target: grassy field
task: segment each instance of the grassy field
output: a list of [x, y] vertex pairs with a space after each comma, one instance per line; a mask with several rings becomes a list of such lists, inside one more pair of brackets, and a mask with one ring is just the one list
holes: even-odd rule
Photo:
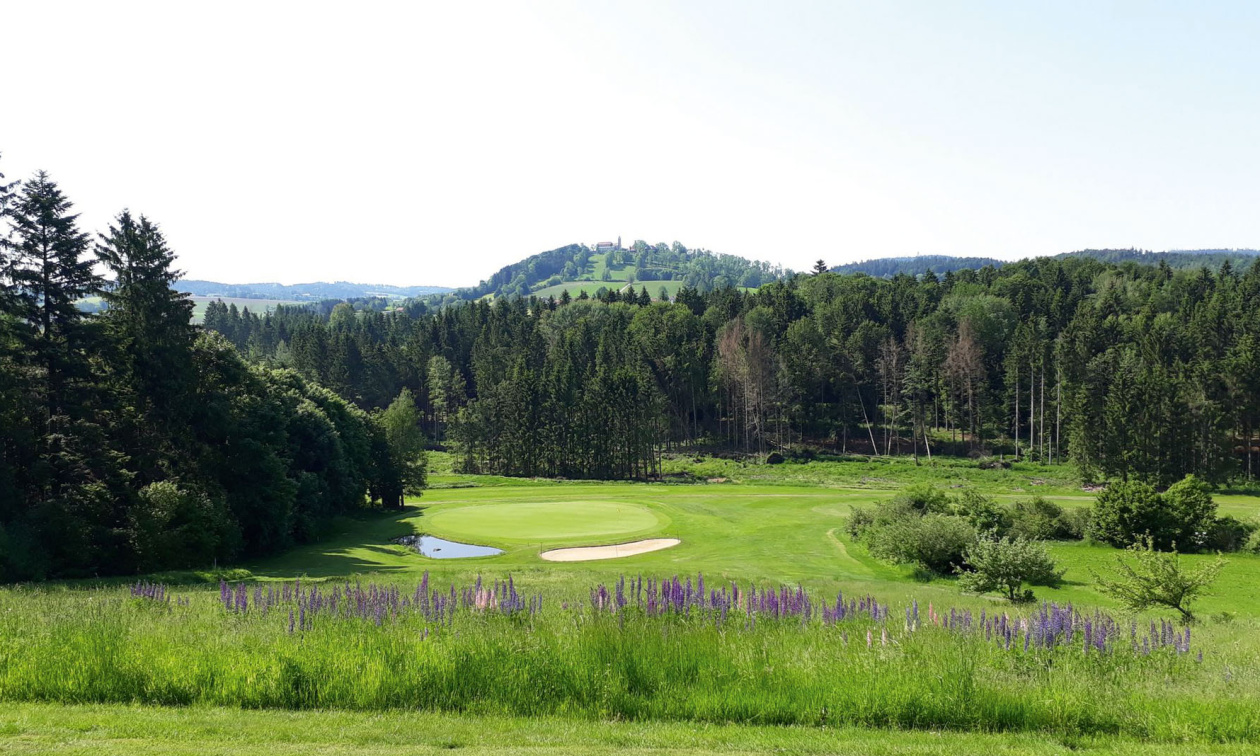
[[194, 305], [193, 318], [193, 323], [201, 323], [204, 317], [205, 311], [210, 302], [220, 300], [229, 305], [235, 304], [238, 309], [248, 308], [251, 313], [261, 314], [279, 305], [296, 304], [297, 302], [286, 300], [210, 297], [192, 296], [190, 298]]
[[164, 708], [112, 705], [13, 704], [0, 709], [0, 750], [8, 754], [43, 754], [237, 756], [264, 753], [276, 755], [379, 756], [446, 753], [557, 756], [564, 754], [691, 754], [857, 754], [872, 756], [939, 756], [982, 753], [1000, 756], [1132, 755], [1157, 753], [1175, 756], [1206, 754], [1230, 756], [1255, 753], [1254, 745], [1233, 743], [1152, 744], [1111, 736], [1058, 738], [1042, 734], [929, 732], [859, 728], [781, 727], [653, 722], [587, 721], [554, 717], [500, 717], [413, 712], [273, 711], [216, 707]]
[[[767, 466], [727, 460], [671, 460], [667, 467], [677, 480], [724, 481], [666, 484], [534, 481], [453, 474], [445, 455], [433, 455], [433, 488], [402, 511], [340, 520], [321, 542], [245, 566], [260, 587], [298, 579], [327, 593], [355, 583], [409, 594], [424, 577], [439, 591], [510, 578], [526, 596], [546, 596], [545, 610], [506, 616], [469, 610], [438, 620], [405, 612], [382, 621], [322, 616], [307, 629], [288, 630], [290, 604], [262, 613], [224, 611], [217, 586], [176, 586], [172, 605], [132, 598], [122, 587], [30, 586], [0, 591], [0, 739], [4, 752], [248, 752], [252, 749], [361, 753], [514, 747], [533, 753], [603, 752], [624, 747], [650, 751], [937, 753], [991, 750], [1001, 753], [1116, 752], [1254, 752], [1260, 730], [1260, 556], [1233, 554], [1212, 595], [1202, 601], [1192, 654], [1133, 655], [1126, 649], [1094, 656], [1076, 647], [1014, 652], [934, 625], [914, 632], [900, 617], [917, 601], [923, 611], [1025, 615], [1034, 609], [961, 594], [951, 578], [919, 579], [911, 569], [877, 562], [844, 534], [847, 513], [915, 482], [972, 487], [1006, 500], [1038, 493], [1069, 507], [1091, 502], [1068, 468], [1018, 464], [1007, 470], [982, 470], [972, 461], [939, 459], [935, 466], [861, 459]], [[814, 618], [722, 623], [715, 613], [668, 617], [594, 611], [593, 587], [615, 586], [619, 577], [697, 576], [712, 585], [802, 586], [819, 600], [874, 595], [892, 618], [830, 627]], [[1051, 550], [1068, 573], [1060, 589], [1036, 588], [1038, 599], [1112, 612], [1124, 629], [1160, 616], [1129, 617], [1093, 587], [1089, 569], [1107, 569], [1117, 551], [1083, 543], [1058, 543]], [[546, 563], [537, 554], [551, 547], [616, 543], [655, 535], [681, 538], [675, 548], [623, 559], [584, 563]], [[503, 548], [503, 555], [467, 560], [429, 560], [390, 541], [413, 532]], [[1256, 491], [1239, 489], [1217, 497], [1223, 512], [1249, 518], [1260, 512]]]

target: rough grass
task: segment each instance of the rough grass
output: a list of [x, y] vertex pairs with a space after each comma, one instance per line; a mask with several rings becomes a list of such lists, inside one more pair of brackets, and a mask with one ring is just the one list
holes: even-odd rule
[[237, 706], [250, 709], [422, 710], [497, 716], [562, 716], [587, 720], [674, 721], [802, 726], [858, 726], [924, 730], [1038, 732], [1062, 736], [1122, 736], [1160, 742], [1260, 742], [1260, 701], [1254, 639], [1255, 624], [1197, 634], [1205, 660], [1164, 650], [1145, 656], [1131, 654], [1125, 642], [1112, 654], [1085, 653], [1076, 645], [1046, 650], [1005, 650], [974, 635], [960, 635], [928, 624], [913, 632], [896, 620], [879, 626], [858, 619], [831, 626], [792, 619], [718, 623], [701, 617], [647, 617], [633, 611], [622, 617], [551, 605], [536, 617], [461, 612], [445, 627], [411, 614], [376, 625], [369, 620], [320, 616], [307, 631], [290, 632], [285, 611], [239, 615], [224, 611], [214, 590], [182, 590], [173, 606], [130, 597], [123, 588], [94, 591], [7, 591], [0, 600], [0, 700], [68, 703]]
[[931, 732], [841, 727], [779, 727], [739, 725], [696, 725], [691, 723], [591, 721], [549, 717], [503, 717], [445, 713], [245, 710], [227, 707], [160, 708], [123, 705], [59, 705], [23, 703], [0, 708], [0, 752], [16, 754], [159, 754], [236, 756], [241, 754], [386, 756], [441, 753], [558, 755], [563, 754], [715, 754], [848, 753], [875, 756], [935, 756], [984, 753], [995, 756], [1138, 755], [1215, 754], [1221, 756], [1255, 753], [1250, 744], [1159, 744], [1107, 736], [1056, 738], [1040, 734]]

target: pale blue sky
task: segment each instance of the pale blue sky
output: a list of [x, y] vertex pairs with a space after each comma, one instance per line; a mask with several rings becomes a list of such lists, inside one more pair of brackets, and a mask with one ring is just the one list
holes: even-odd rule
[[44, 166], [61, 182], [94, 227], [125, 205], [162, 223], [191, 276], [231, 281], [341, 279], [413, 284], [466, 285], [525, 255], [575, 241], [621, 237], [683, 243], [804, 268], [820, 256], [835, 264], [875, 256], [940, 253], [1017, 257], [1107, 246], [1167, 248], [1260, 246], [1260, 3], [892, 3], [301, 3], [2, 3], [0, 39], [8, 70], [0, 96], [0, 170], [16, 178]]

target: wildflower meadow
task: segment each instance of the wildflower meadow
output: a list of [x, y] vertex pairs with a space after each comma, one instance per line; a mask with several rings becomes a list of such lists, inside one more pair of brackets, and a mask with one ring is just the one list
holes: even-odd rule
[[1260, 712], [1254, 656], [1216, 632], [1052, 602], [1022, 607], [891, 605], [873, 596], [819, 595], [800, 586], [747, 584], [694, 576], [624, 576], [581, 592], [534, 590], [511, 577], [440, 584], [426, 572], [417, 583], [292, 581], [219, 583], [218, 591], [150, 583], [88, 590], [12, 589], [0, 593], [0, 701], [201, 705], [286, 709], [407, 710], [509, 715], [762, 724], [867, 725], [906, 728], [1120, 735], [1157, 740], [1258, 741]]

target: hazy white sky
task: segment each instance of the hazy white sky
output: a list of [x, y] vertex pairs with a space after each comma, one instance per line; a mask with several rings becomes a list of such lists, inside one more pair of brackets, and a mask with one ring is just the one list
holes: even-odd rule
[[1018, 257], [1105, 246], [1166, 248], [1260, 246], [1260, 3], [1222, 2], [713, 2], [155, 3], [0, 0], [0, 171], [20, 179], [43, 167], [65, 188], [93, 230], [126, 206], [161, 223], [190, 276], [233, 282], [336, 280], [466, 286], [529, 254], [573, 242], [645, 238], [770, 260], [802, 270], [820, 256], [833, 264], [878, 256], [937, 253]]

